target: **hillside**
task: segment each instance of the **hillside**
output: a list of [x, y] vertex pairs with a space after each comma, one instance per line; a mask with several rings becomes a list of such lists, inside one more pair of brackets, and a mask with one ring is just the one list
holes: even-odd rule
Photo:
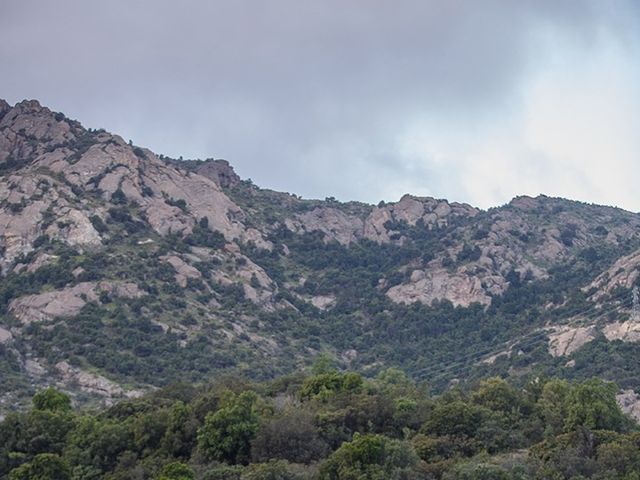
[[163, 157], [102, 130], [87, 130], [78, 122], [29, 100], [11, 106], [0, 100], [0, 330], [0, 410], [7, 411], [24, 404], [38, 388], [52, 384], [72, 394], [77, 403], [113, 402], [182, 380], [201, 382], [227, 373], [263, 380], [304, 368], [322, 351], [332, 355], [340, 365], [372, 377], [387, 367], [398, 367], [438, 392], [454, 382], [464, 385], [496, 373], [522, 385], [533, 377], [554, 375], [580, 380], [596, 375], [617, 382], [623, 389], [640, 391], [640, 321], [631, 315], [631, 289], [640, 284], [640, 214], [550, 197], [519, 197], [501, 207], [484, 211], [465, 204], [406, 195], [397, 202], [374, 204], [303, 199], [295, 195], [263, 189], [239, 178], [225, 160], [183, 161]]

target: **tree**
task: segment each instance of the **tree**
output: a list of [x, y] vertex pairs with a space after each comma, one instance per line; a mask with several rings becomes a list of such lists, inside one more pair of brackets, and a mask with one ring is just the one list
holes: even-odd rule
[[315, 375], [325, 374], [337, 372], [334, 358], [328, 353], [324, 352], [317, 356], [312, 367], [312, 373]]
[[65, 461], [59, 456], [54, 454], [44, 453], [35, 456], [31, 462], [24, 464], [10, 472], [9, 476], [9, 480], [71, 480], [71, 472], [69, 467]]
[[71, 410], [71, 401], [69, 396], [51, 387], [50, 387], [35, 394], [32, 400], [32, 403], [35, 410], [44, 410], [56, 412], [65, 412]]
[[313, 422], [313, 417], [310, 413], [293, 411], [280, 418], [272, 420], [261, 427], [252, 443], [252, 454], [254, 461], [264, 462], [270, 459], [283, 459], [295, 463], [303, 463], [307, 464], [324, 457], [329, 451], [327, 443], [320, 438]]
[[494, 377], [482, 381], [477, 389], [471, 397], [472, 401], [477, 404], [493, 411], [497, 411], [508, 414], [518, 410], [521, 405], [521, 399], [517, 390], [502, 379], [498, 377]]
[[247, 470], [242, 475], [242, 480], [300, 480], [300, 476], [294, 474], [289, 471], [288, 464], [286, 461], [278, 460], [272, 460], [266, 463], [256, 464], [249, 466]]
[[472, 437], [479, 426], [486, 411], [484, 408], [474, 405], [470, 405], [461, 400], [456, 400], [449, 402], [441, 402], [437, 403], [429, 419], [424, 425], [422, 429], [424, 434], [439, 435], [462, 435]]
[[194, 480], [195, 475], [192, 469], [188, 466], [180, 462], [174, 462], [167, 465], [163, 468], [159, 477], [159, 480]]
[[537, 402], [536, 406], [545, 424], [545, 433], [549, 436], [554, 436], [562, 433], [567, 415], [567, 407], [568, 399], [571, 388], [566, 380], [553, 379], [545, 383], [540, 396]]
[[198, 445], [206, 458], [231, 463], [248, 463], [250, 452], [250, 443], [258, 430], [260, 418], [256, 410], [257, 395], [250, 390], [237, 395], [230, 392], [222, 402], [222, 406], [218, 411], [210, 413], [206, 416], [204, 426], [199, 429], [198, 436]]
[[169, 422], [162, 443], [163, 449], [172, 456], [183, 458], [188, 457], [195, 443], [197, 431], [197, 422], [192, 407], [180, 401], [178, 401], [172, 406], [169, 417]]
[[401, 474], [406, 473], [418, 463], [418, 457], [409, 444], [396, 440], [392, 440], [384, 436], [371, 434], [363, 435], [356, 433], [352, 441], [344, 444], [329, 457], [321, 466], [319, 478], [323, 480], [380, 480], [392, 478], [407, 478]]
[[606, 382], [600, 379], [594, 378], [575, 386], [569, 394], [565, 427], [565, 431], [571, 431], [581, 426], [590, 429], [619, 430], [626, 423], [624, 415], [617, 404], [616, 397], [619, 388], [612, 382]]
[[471, 462], [466, 464], [462, 464], [453, 469], [454, 470], [443, 477], [446, 480], [509, 480], [518, 478], [519, 477], [512, 476], [499, 466], [488, 463]]

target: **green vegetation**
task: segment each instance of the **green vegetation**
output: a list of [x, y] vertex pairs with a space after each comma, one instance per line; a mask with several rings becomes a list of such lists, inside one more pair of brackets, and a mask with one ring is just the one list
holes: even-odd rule
[[364, 379], [354, 372], [335, 371], [325, 364], [310, 376], [298, 375], [283, 377], [264, 383], [248, 383], [238, 378], [226, 378], [212, 384], [195, 387], [187, 384], [169, 386], [138, 399], [124, 401], [101, 411], [72, 410], [68, 396], [51, 388], [35, 394], [31, 411], [10, 414], [0, 425], [0, 477], [11, 480], [130, 479], [190, 480], [201, 479], [379, 480], [394, 479], [505, 479], [532, 480], [555, 479], [632, 479], [640, 466], [640, 430], [620, 412], [615, 400], [617, 386], [595, 379], [573, 384], [558, 380], [532, 382], [519, 389], [496, 377], [482, 381], [469, 391], [454, 389], [433, 397], [398, 370], [385, 370], [375, 379]]
[[[35, 323], [23, 328], [20, 340], [10, 348], [0, 345], [0, 370], [7, 390], [26, 400], [34, 393], [32, 383], [20, 365], [19, 355], [35, 355], [50, 369], [63, 359], [75, 367], [96, 372], [122, 384], [163, 386], [181, 380], [204, 381], [225, 372], [261, 380], [287, 374], [310, 362], [316, 352], [330, 352], [340, 366], [374, 375], [386, 367], [400, 367], [415, 379], [428, 381], [434, 391], [443, 391], [455, 377], [464, 386], [491, 375], [501, 375], [519, 386], [540, 375], [582, 380], [595, 376], [616, 382], [623, 388], [640, 388], [640, 347], [634, 344], [597, 339], [566, 358], [555, 359], [549, 355], [547, 334], [535, 330], [547, 324], [555, 324], [592, 307], [581, 287], [623, 254], [637, 247], [632, 241], [615, 246], [579, 249], [572, 259], [551, 269], [547, 279], [533, 280], [513, 271], [506, 275], [511, 287], [502, 295], [493, 297], [491, 306], [454, 307], [449, 301], [407, 305], [393, 303], [378, 286], [383, 278], [389, 286], [407, 280], [406, 264], [441, 255], [447, 236], [456, 229], [455, 225], [429, 230], [420, 221], [414, 228], [398, 221], [392, 227], [408, 239], [403, 246], [362, 241], [347, 246], [325, 241], [320, 233], [294, 234], [283, 228], [274, 229], [269, 238], [275, 246], [272, 251], [261, 250], [250, 244], [240, 246], [243, 254], [265, 270], [278, 287], [273, 299], [281, 307], [263, 310], [247, 299], [243, 284], [261, 289], [257, 276], [240, 279], [237, 272], [248, 262], [245, 258], [225, 259], [223, 248], [226, 242], [221, 233], [210, 229], [208, 218], [201, 218], [188, 236], [168, 235], [162, 238], [149, 229], [134, 204], [119, 204], [110, 209], [105, 219], [91, 217], [92, 224], [109, 236], [103, 249], [82, 253], [44, 236], [39, 250], [56, 258], [33, 272], [9, 273], [0, 284], [0, 324], [9, 327], [16, 323], [6, 311], [11, 300], [22, 295], [64, 288], [81, 282], [111, 280], [134, 282], [146, 293], [141, 299], [127, 299], [101, 294], [98, 301], [89, 301], [69, 327], [69, 320], [59, 319]], [[177, 283], [174, 268], [160, 258], [166, 255], [191, 255], [193, 246], [210, 252], [210, 258], [192, 262], [202, 278], [189, 278], [184, 288]], [[305, 300], [317, 294], [335, 298], [332, 308], [320, 311]], [[455, 262], [470, 262], [478, 255], [471, 243], [465, 245]], [[490, 365], [479, 361], [502, 351], [507, 352]], [[28, 265], [35, 258], [36, 252], [18, 260]], [[231, 284], [218, 281], [222, 271], [231, 279]], [[619, 298], [631, 295], [628, 290], [611, 293]], [[567, 360], [575, 360], [575, 367], [566, 368]], [[347, 359], [342, 352], [358, 352]], [[562, 305], [548, 310], [545, 305]]]

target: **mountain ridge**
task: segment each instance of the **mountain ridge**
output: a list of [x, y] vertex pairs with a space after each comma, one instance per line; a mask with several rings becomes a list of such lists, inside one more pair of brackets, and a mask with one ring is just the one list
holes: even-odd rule
[[[635, 352], [637, 338], [628, 300], [631, 289], [639, 283], [640, 215], [622, 209], [544, 196], [518, 196], [504, 206], [483, 210], [461, 203], [406, 194], [396, 203], [339, 202], [333, 199], [307, 200], [291, 194], [262, 189], [238, 177], [226, 160], [180, 161], [158, 155], [104, 131], [83, 129], [82, 125], [31, 100], [14, 105], [0, 100], [0, 235], [2, 275], [0, 334], [0, 367], [9, 377], [0, 406], [19, 404], [36, 386], [52, 381], [87, 401], [128, 395], [182, 378], [201, 380], [228, 370], [262, 378], [306, 366], [319, 352], [328, 351], [344, 365], [373, 373], [382, 365], [403, 367], [408, 373], [449, 368], [443, 378], [427, 378], [441, 388], [453, 379], [473, 381], [475, 373], [459, 375], [467, 366], [455, 362], [489, 349], [492, 355], [511, 344], [503, 358], [477, 366], [481, 358], [466, 363], [479, 371], [519, 376], [580, 370], [580, 356], [588, 349], [626, 348], [625, 359]], [[627, 388], [640, 388], [630, 365], [607, 375]], [[531, 352], [518, 355], [517, 341], [548, 331]], [[606, 312], [617, 314], [609, 323], [603, 321]], [[586, 326], [574, 325], [581, 313]], [[566, 361], [577, 361], [577, 367], [564, 367]]]

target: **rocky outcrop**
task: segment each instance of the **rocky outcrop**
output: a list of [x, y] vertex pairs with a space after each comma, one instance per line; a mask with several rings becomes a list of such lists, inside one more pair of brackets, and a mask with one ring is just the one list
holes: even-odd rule
[[469, 276], [450, 272], [445, 269], [435, 269], [427, 271], [419, 270], [413, 271], [408, 282], [391, 287], [385, 294], [394, 302], [407, 304], [417, 302], [430, 304], [435, 300], [448, 300], [457, 306], [468, 306], [473, 303], [488, 305], [491, 299], [487, 294], [479, 279]]
[[140, 390], [125, 390], [119, 385], [98, 374], [87, 372], [72, 366], [67, 361], [62, 361], [55, 365], [56, 372], [61, 376], [64, 384], [70, 384], [77, 385], [83, 392], [104, 397], [108, 400], [114, 400], [120, 398], [136, 398], [142, 396], [144, 392]]
[[264, 270], [247, 257], [242, 255], [237, 255], [235, 261], [237, 268], [234, 276], [241, 282], [244, 292], [246, 298], [255, 304], [269, 310], [273, 310], [276, 306], [274, 302], [274, 296], [277, 291], [276, 285]]
[[[12, 109], [3, 101], [0, 109], [3, 113], [0, 122], [0, 164], [4, 170], [9, 170], [26, 165], [35, 158], [46, 153], [51, 148], [55, 146], [62, 147], [77, 140], [80, 133], [79, 123], [70, 121], [60, 114], [55, 114], [34, 100], [26, 100], [17, 104]], [[46, 138], [46, 142], [40, 141]]]
[[184, 288], [187, 286], [188, 279], [199, 279], [203, 276], [198, 269], [189, 264], [179, 257], [175, 255], [166, 255], [159, 258], [172, 266], [176, 272], [175, 277], [177, 283]]
[[112, 297], [139, 298], [145, 294], [135, 284], [124, 282], [106, 282], [84, 282], [68, 288], [38, 294], [22, 296], [11, 301], [9, 305], [9, 312], [25, 325], [34, 322], [48, 321], [57, 318], [68, 318], [78, 315], [83, 307], [89, 302], [99, 302], [101, 293], [105, 293]]
[[355, 216], [347, 214], [336, 208], [326, 208], [322, 207], [298, 215], [293, 219], [288, 219], [284, 222], [288, 229], [297, 233], [301, 233], [319, 231], [325, 235], [325, 241], [335, 241], [343, 245], [347, 245], [356, 241], [363, 236], [364, 224], [362, 220]]
[[623, 412], [633, 418], [636, 422], [640, 423], [640, 395], [636, 393], [632, 390], [625, 390], [616, 396], [617, 402]]
[[244, 226], [245, 214], [221, 189], [221, 185], [231, 185], [239, 180], [225, 161], [204, 162], [198, 167], [205, 175], [181, 169], [161, 159], [149, 150], [126, 144], [119, 136], [100, 131], [87, 131], [78, 123], [39, 105], [37, 101], [24, 101], [11, 108], [3, 101], [0, 123], [0, 170], [4, 174], [0, 179], [0, 246], [5, 250], [0, 265], [5, 272], [15, 259], [32, 251], [34, 242], [43, 235], [82, 248], [97, 247], [104, 241], [91, 219], [95, 214], [104, 221], [112, 207], [124, 204], [135, 206], [134, 220], [147, 225], [161, 235], [174, 234], [188, 235], [202, 218], [207, 218], [208, 228], [221, 232], [228, 241], [251, 242], [261, 248], [271, 249], [271, 245], [257, 229]]
[[318, 295], [310, 297], [310, 303], [315, 307], [321, 310], [327, 310], [331, 308], [335, 305], [336, 301], [335, 297], [331, 295]]
[[437, 200], [433, 198], [404, 195], [399, 202], [385, 205], [374, 208], [365, 221], [363, 236], [379, 243], [387, 243], [391, 241], [395, 233], [393, 227], [389, 228], [389, 223], [400, 222], [405, 223], [410, 226], [416, 226], [417, 222], [422, 222], [424, 226], [430, 229], [448, 225], [453, 218], [460, 217], [475, 217], [480, 211], [468, 205], [457, 203], [450, 203], [444, 200]]
[[13, 337], [12, 333], [8, 330], [4, 328], [0, 327], [0, 344], [4, 344], [10, 342], [13, 338]]
[[374, 207], [364, 218], [352, 213], [348, 213], [338, 208], [325, 206], [319, 207], [286, 220], [285, 224], [289, 230], [299, 233], [318, 231], [324, 233], [326, 241], [336, 241], [342, 245], [346, 245], [364, 238], [380, 243], [388, 243], [395, 241], [402, 244], [402, 239], [393, 228], [395, 223], [403, 223], [413, 227], [420, 221], [427, 228], [441, 227], [448, 225], [450, 220], [456, 217], [473, 217], [480, 211], [468, 205], [448, 202], [427, 197], [417, 197], [409, 195], [404, 195], [399, 202]]
[[583, 289], [585, 291], [592, 291], [596, 292], [592, 296], [593, 300], [597, 300], [601, 298], [606, 294], [610, 294], [616, 289], [620, 287], [631, 289], [634, 285], [640, 274], [640, 249], [631, 254], [620, 258], [607, 270], [601, 274], [590, 284]]
[[565, 356], [569, 355], [588, 343], [595, 339], [596, 329], [592, 326], [579, 327], [562, 326], [553, 328], [553, 333], [549, 334], [549, 352], [553, 357]]
[[632, 320], [628, 320], [623, 322], [613, 322], [606, 325], [602, 328], [602, 332], [609, 341], [618, 340], [629, 342], [640, 342], [640, 322]]
[[219, 159], [215, 160], [211, 159], [198, 164], [193, 170], [200, 175], [210, 179], [223, 188], [228, 188], [237, 185], [241, 180], [227, 160]]

